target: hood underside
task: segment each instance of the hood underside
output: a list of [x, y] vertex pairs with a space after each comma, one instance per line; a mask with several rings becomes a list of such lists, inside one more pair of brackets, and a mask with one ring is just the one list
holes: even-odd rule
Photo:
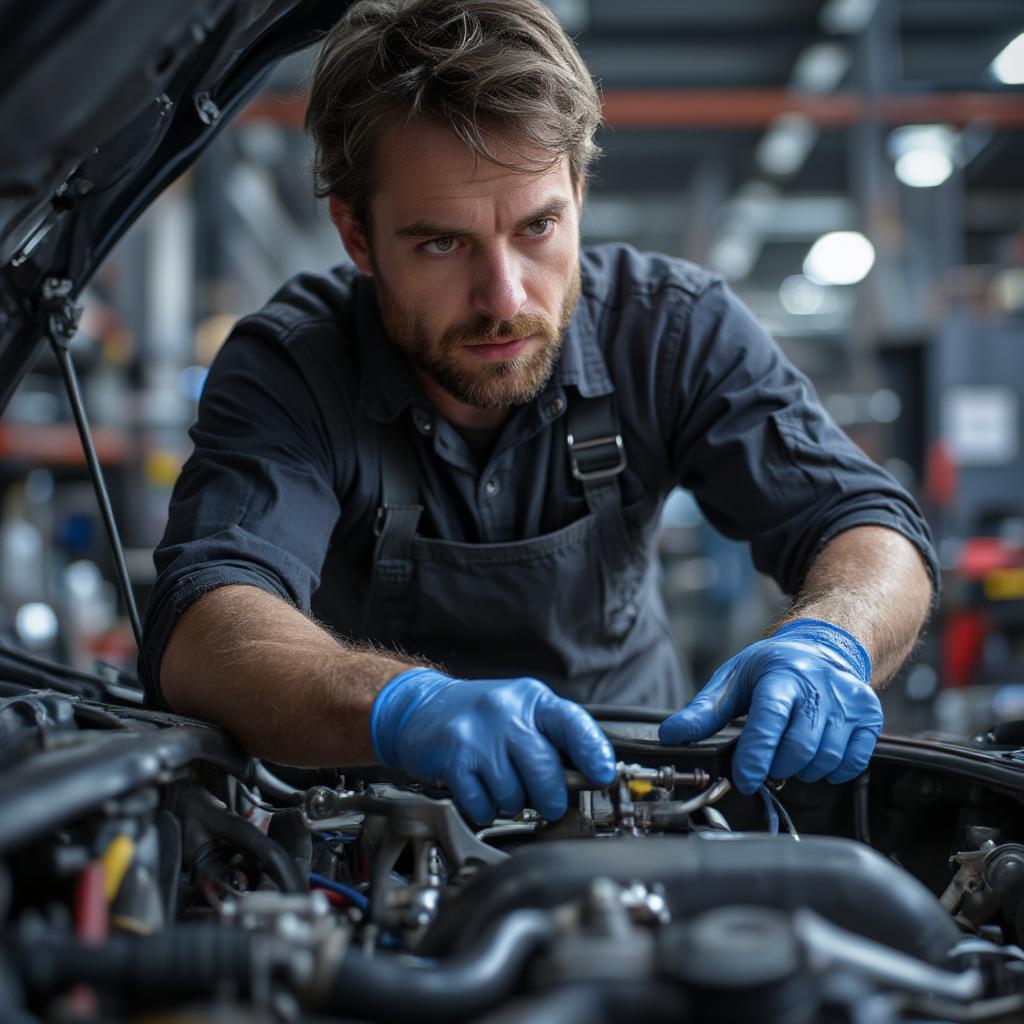
[[342, 14], [351, 0], [178, 0], [173, 4], [141, 4], [134, 0], [77, 0], [40, 6], [33, 19], [25, 19], [24, 4], [9, 0], [0, 6], [5, 58], [0, 67], [0, 264], [0, 412], [38, 354], [43, 338], [41, 332], [43, 283], [50, 279], [64, 280], [67, 298], [74, 301], [116, 242], [162, 190], [189, 166], [258, 88], [278, 61], [315, 43]]

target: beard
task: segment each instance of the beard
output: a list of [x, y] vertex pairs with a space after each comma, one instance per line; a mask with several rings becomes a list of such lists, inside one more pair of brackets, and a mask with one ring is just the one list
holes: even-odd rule
[[[496, 409], [526, 404], [539, 395], [550, 380], [560, 352], [563, 338], [580, 295], [580, 273], [578, 262], [563, 300], [557, 322], [546, 314], [520, 313], [508, 320], [482, 318], [475, 323], [448, 328], [438, 337], [432, 336], [423, 318], [403, 308], [378, 272], [374, 278], [382, 322], [391, 340], [416, 367], [457, 400], [479, 409]], [[464, 349], [468, 344], [535, 335], [541, 340], [541, 347], [530, 354], [495, 362], [467, 366]]]

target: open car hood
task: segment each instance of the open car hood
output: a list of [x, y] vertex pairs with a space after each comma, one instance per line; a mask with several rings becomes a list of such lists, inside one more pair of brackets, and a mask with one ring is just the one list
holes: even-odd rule
[[347, 7], [350, 0], [179, 0], [172, 4], [116, 0], [74, 0], [38, 6], [33, 18], [26, 19], [24, 4], [6, 0], [0, 6], [4, 58], [0, 65], [0, 280], [0, 412], [40, 350], [44, 281], [62, 280], [64, 296], [73, 302], [117, 241], [162, 190], [181, 174], [260, 86], [277, 61], [316, 42]]

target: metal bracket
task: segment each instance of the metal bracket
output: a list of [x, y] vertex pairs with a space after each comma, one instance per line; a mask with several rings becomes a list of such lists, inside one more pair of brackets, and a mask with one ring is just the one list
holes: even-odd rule
[[365, 793], [338, 792], [322, 787], [315, 787], [308, 792], [304, 812], [304, 821], [309, 831], [325, 831], [351, 824], [351, 812], [386, 818], [394, 835], [404, 840], [430, 839], [436, 843], [444, 856], [448, 869], [453, 873], [474, 865], [493, 865], [508, 859], [507, 854], [479, 840], [463, 820], [453, 802], [447, 799], [436, 799], [419, 794], [396, 791], [385, 796]]
[[70, 279], [49, 277], [42, 282], [39, 309], [40, 317], [43, 321], [47, 335], [55, 345], [66, 350], [75, 334], [82, 311], [82, 305], [74, 302], [71, 296], [73, 283]]
[[[582, 482], [587, 482], [609, 478], [619, 474], [627, 465], [621, 433], [585, 441], [577, 441], [573, 434], [569, 432], [567, 439], [572, 475]], [[586, 468], [581, 465], [581, 458], [584, 463], [597, 468]]]

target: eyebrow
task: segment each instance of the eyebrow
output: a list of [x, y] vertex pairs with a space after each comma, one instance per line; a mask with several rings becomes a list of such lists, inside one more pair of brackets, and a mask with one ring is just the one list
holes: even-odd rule
[[[471, 236], [473, 232], [465, 228], [433, 221], [420, 220], [399, 228], [395, 233], [397, 237], [420, 238], [442, 238], [451, 236], [460, 237]], [[521, 227], [549, 217], [560, 215], [569, 206], [569, 201], [562, 197], [550, 200], [518, 222], [515, 227]]]

